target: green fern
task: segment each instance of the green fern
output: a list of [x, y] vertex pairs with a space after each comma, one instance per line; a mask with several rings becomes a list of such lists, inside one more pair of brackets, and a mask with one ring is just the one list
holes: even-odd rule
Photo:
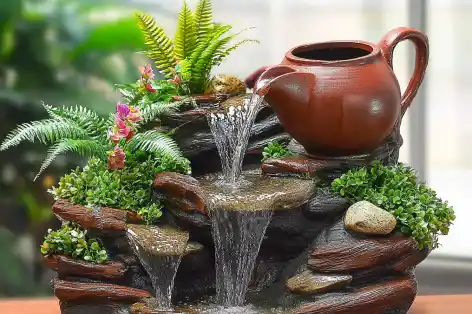
[[134, 151], [138, 150], [142, 150], [151, 153], [156, 153], [162, 155], [164, 155], [177, 160], [182, 159], [183, 157], [182, 153], [178, 147], [177, 143], [172, 139], [164, 134], [159, 132], [155, 130], [150, 130], [145, 132], [136, 134], [126, 145], [125, 148]]
[[58, 108], [47, 105], [43, 103], [43, 106], [51, 117], [52, 118], [62, 118], [73, 123], [75, 123], [83, 128], [88, 133], [90, 137], [97, 138], [101, 136], [106, 130], [107, 125], [106, 120], [99, 116], [94, 112], [87, 108], [80, 106]]
[[187, 4], [185, 0], [183, 6], [179, 14], [177, 29], [174, 41], [174, 46], [175, 56], [178, 60], [182, 60], [189, 56], [195, 48], [197, 43], [196, 29], [193, 14], [191, 10]]
[[156, 118], [164, 113], [170, 112], [175, 110], [179, 108], [183, 103], [184, 102], [168, 102], [170, 103], [162, 102], [157, 102], [147, 105], [141, 106], [139, 107], [141, 111], [141, 115], [143, 118], [145, 123], [147, 122], [154, 121]]
[[197, 39], [197, 44], [200, 44], [201, 42], [206, 40], [211, 31], [213, 27], [213, 19], [212, 4], [211, 0], [200, 0], [197, 5], [195, 11], [195, 23]]
[[175, 68], [176, 62], [174, 51], [174, 46], [171, 40], [166, 35], [163, 29], [159, 26], [157, 24], [153, 17], [145, 13], [137, 13], [136, 16], [138, 20], [138, 25], [142, 31], [147, 45], [149, 49], [145, 53], [148, 57], [154, 61], [157, 68], [169, 78], [172, 74], [171, 69]]
[[81, 157], [96, 157], [103, 160], [106, 156], [106, 147], [100, 143], [93, 140], [87, 140], [81, 139], [77, 140], [73, 139], [63, 139], [49, 148], [45, 159], [41, 165], [40, 169], [34, 179], [34, 182], [53, 161], [57, 156], [63, 153], [68, 152], [74, 152], [78, 153]]
[[174, 42], [167, 38], [162, 28], [158, 27], [153, 18], [146, 14], [138, 14], [138, 23], [144, 34], [149, 49], [146, 54], [155, 61], [160, 71], [168, 77], [175, 72], [181, 76], [183, 83], [180, 87], [181, 94], [199, 94], [204, 92], [211, 78], [212, 69], [222, 63], [228, 55], [243, 44], [258, 41], [249, 39], [243, 40], [231, 46], [230, 42], [245, 30], [235, 34], [228, 34], [232, 27], [228, 25], [222, 25], [213, 23], [212, 0], [199, 0], [193, 14], [185, 0], [179, 14], [177, 30]]
[[62, 118], [57, 118], [53, 119], [46, 119], [22, 124], [8, 134], [0, 147], [0, 151], [2, 151], [19, 144], [23, 141], [28, 141], [33, 142], [37, 140], [44, 144], [52, 144], [64, 138], [77, 139], [86, 139], [88, 135], [87, 131], [75, 123], [72, 123]]

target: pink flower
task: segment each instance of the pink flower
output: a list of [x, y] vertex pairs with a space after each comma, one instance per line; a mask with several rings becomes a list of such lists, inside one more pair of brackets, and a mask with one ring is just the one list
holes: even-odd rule
[[129, 126], [122, 120], [118, 117], [118, 112], [115, 121], [116, 125], [115, 128], [116, 128], [114, 133], [118, 135], [119, 138], [126, 138], [129, 134], [131, 130]]
[[124, 168], [126, 156], [124, 151], [117, 145], [116, 145], [113, 151], [109, 152], [108, 155], [108, 168], [111, 170], [115, 170]]
[[116, 109], [116, 114], [117, 118], [122, 119], [120, 120], [125, 120], [128, 115], [130, 112], [130, 108], [125, 104], [119, 104], [118, 102]]
[[168, 82], [173, 83], [175, 85], [179, 85], [181, 83], [181, 79], [179, 75], [175, 75], [173, 79], [169, 79]]
[[127, 117], [127, 121], [132, 122], [130, 123], [135, 123], [143, 120], [143, 118], [141, 114], [141, 112], [138, 108], [132, 107], [128, 107], [130, 108], [130, 112]]
[[150, 82], [146, 82], [144, 86], [147, 91], [151, 93], [153, 93], [157, 91], [157, 90], [153, 88]]
[[147, 66], [140, 66], [139, 69], [141, 73], [141, 77], [146, 80], [152, 79], [154, 78], [154, 74], [152, 69], [150, 65], [145, 65]]
[[118, 143], [120, 139], [120, 138], [119, 134], [118, 134], [110, 129], [108, 129], [107, 132], [108, 139], [109, 137], [113, 143]]

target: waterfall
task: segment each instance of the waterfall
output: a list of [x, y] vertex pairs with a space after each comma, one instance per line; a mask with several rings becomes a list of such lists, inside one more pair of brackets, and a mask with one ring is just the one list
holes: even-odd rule
[[272, 215], [272, 210], [255, 211], [241, 210], [242, 211], [227, 210], [224, 208], [210, 208], [209, 212], [212, 219], [213, 239], [214, 239], [216, 256], [216, 279], [217, 303], [226, 306], [239, 306], [244, 303], [246, 294], [263, 237]]
[[131, 247], [136, 255], [139, 259], [143, 267], [150, 277], [155, 292], [155, 296], [160, 309], [167, 310], [171, 308], [171, 300], [174, 281], [180, 262], [185, 250], [189, 236], [188, 233], [184, 232], [168, 227], [163, 227], [139, 225], [128, 225], [127, 237]]
[[263, 97], [255, 94], [253, 94], [251, 98], [245, 102], [244, 106], [236, 107], [230, 107], [226, 113], [213, 113], [208, 116], [208, 122], [217, 147], [221, 162], [224, 184], [230, 186], [235, 186], [241, 174], [243, 162], [251, 132], [252, 126], [263, 101]]

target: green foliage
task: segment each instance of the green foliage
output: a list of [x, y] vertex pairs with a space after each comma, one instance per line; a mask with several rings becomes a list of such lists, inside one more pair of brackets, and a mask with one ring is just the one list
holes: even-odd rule
[[455, 218], [453, 208], [439, 198], [435, 192], [422, 183], [417, 183], [417, 178], [412, 168], [401, 164], [393, 166], [385, 166], [376, 161], [370, 168], [362, 168], [351, 170], [332, 182], [332, 190], [353, 202], [364, 200], [368, 201], [392, 213], [398, 221], [397, 227], [399, 231], [414, 238], [417, 242], [420, 249], [426, 246], [433, 249], [438, 247], [438, 235], [448, 235], [450, 225]]
[[176, 63], [174, 52], [174, 46], [171, 40], [166, 35], [164, 30], [159, 26], [151, 15], [144, 13], [137, 13], [138, 25], [144, 34], [145, 42], [149, 49], [146, 51], [146, 55], [155, 62], [156, 67], [168, 77], [172, 76], [171, 69], [175, 67]]
[[109, 170], [106, 163], [98, 159], [91, 159], [86, 167], [82, 169], [78, 168], [62, 177], [57, 187], [53, 187], [50, 193], [57, 199], [64, 199], [76, 204], [88, 206], [97, 206], [110, 207], [138, 212], [146, 222], [150, 223], [158, 219], [161, 215], [161, 204], [152, 202], [152, 193], [151, 186], [155, 176], [158, 172], [170, 171], [190, 174], [190, 162], [185, 159], [174, 159], [167, 155], [149, 154], [139, 150], [135, 154], [127, 154], [127, 163], [123, 169]]
[[204, 93], [210, 81], [212, 69], [222, 63], [227, 56], [244, 43], [259, 41], [249, 39], [243, 40], [235, 44], [231, 44], [232, 40], [243, 32], [229, 34], [232, 26], [213, 23], [212, 0], [200, 0], [193, 14], [185, 1], [179, 15], [176, 36], [173, 42], [166, 36], [164, 31], [149, 14], [137, 13], [138, 25], [142, 30], [148, 46], [147, 56], [154, 60], [157, 68], [169, 78], [176, 76], [183, 80], [180, 84], [180, 94], [186, 95]]
[[41, 247], [41, 253], [46, 256], [49, 256], [55, 254], [62, 254], [80, 260], [84, 260], [89, 262], [102, 263], [106, 262], [109, 259], [106, 251], [96, 239], [92, 239], [87, 236], [87, 231], [75, 225], [66, 222], [59, 230], [52, 231], [54, 230], [49, 229], [47, 234]]
[[275, 142], [271, 142], [264, 148], [263, 153], [262, 152], [263, 157], [262, 161], [272, 158], [282, 158], [289, 157], [293, 156], [293, 153], [288, 150], [288, 149], [278, 142], [274, 141]]
[[[47, 168], [58, 155], [67, 152], [74, 152], [84, 157], [93, 157], [105, 160], [107, 156], [107, 152], [113, 149], [113, 145], [107, 137], [106, 130], [112, 127], [116, 117], [113, 113], [108, 120], [100, 117], [90, 110], [80, 106], [58, 108], [43, 104], [44, 107], [50, 118], [22, 124], [8, 134], [0, 147], [0, 152], [25, 141], [37, 141], [50, 146], [46, 157], [35, 179]], [[153, 130], [137, 134], [128, 142], [124, 142], [122, 146], [131, 152], [141, 150], [168, 156], [177, 160], [183, 158], [182, 154], [177, 145], [172, 139], [164, 134]], [[160, 102], [156, 103], [142, 103], [136, 107], [144, 111], [144, 122], [150, 121], [163, 113], [176, 108], [180, 103], [169, 103]]]

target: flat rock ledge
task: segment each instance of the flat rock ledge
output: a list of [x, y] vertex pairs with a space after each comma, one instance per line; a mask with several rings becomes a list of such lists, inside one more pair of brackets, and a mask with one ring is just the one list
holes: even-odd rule
[[320, 274], [316, 274], [309, 270], [307, 270], [293, 277], [292, 277], [287, 280], [286, 285], [287, 289], [296, 294], [306, 295], [310, 295], [319, 293], [323, 293], [343, 288], [347, 285], [352, 281], [352, 276], [348, 275]]
[[99, 283], [90, 283], [76, 282], [61, 280], [56, 278], [52, 282], [52, 284], [55, 296], [62, 302], [66, 302], [83, 301], [87, 302], [98, 301], [102, 301], [106, 302], [115, 301], [122, 303], [128, 303], [130, 304], [139, 302], [143, 299], [152, 297], [148, 291], [111, 284]]
[[81, 227], [98, 231], [116, 231], [125, 232], [127, 223], [140, 223], [141, 219], [135, 212], [105, 207], [91, 209], [81, 205], [76, 205], [64, 200], [58, 200], [52, 207], [52, 212], [62, 220], [69, 221], [79, 224]]
[[369, 286], [345, 293], [334, 293], [323, 296], [311, 303], [304, 305], [294, 312], [296, 314], [317, 314], [321, 313], [340, 314], [384, 314], [388, 310], [398, 309], [403, 311], [398, 313], [406, 313], [413, 302], [417, 292], [417, 285], [415, 280], [410, 277], [402, 277], [388, 282], [381, 283]]
[[428, 252], [418, 249], [414, 239], [398, 234], [392, 234], [388, 236], [380, 237], [366, 237], [361, 235], [357, 235], [345, 229], [343, 219], [339, 219], [334, 225], [322, 231], [313, 244], [313, 248], [307, 267], [317, 273], [352, 274], [359, 271], [374, 269], [377, 267], [388, 267], [398, 271], [402, 271], [414, 267], [426, 257]]
[[197, 211], [206, 215], [204, 199], [204, 192], [199, 185], [199, 181], [190, 176], [172, 172], [163, 172], [156, 175], [154, 182], [152, 186], [155, 192], [159, 194], [165, 201], [169, 202], [183, 210], [188, 212]]
[[337, 165], [337, 163], [333, 163], [329, 161], [320, 160], [316, 160], [303, 157], [288, 157], [290, 158], [272, 159], [268, 159], [263, 162], [261, 166], [261, 169], [264, 174], [272, 175], [283, 174], [288, 174], [307, 175], [313, 177], [316, 175], [317, 171], [324, 169], [333, 167]]
[[61, 277], [68, 276], [77, 276], [92, 279], [105, 279], [114, 280], [123, 278], [128, 268], [123, 262], [115, 261], [111, 261], [101, 264], [71, 259], [63, 255], [55, 255], [44, 258], [44, 261], [48, 266], [58, 272]]

